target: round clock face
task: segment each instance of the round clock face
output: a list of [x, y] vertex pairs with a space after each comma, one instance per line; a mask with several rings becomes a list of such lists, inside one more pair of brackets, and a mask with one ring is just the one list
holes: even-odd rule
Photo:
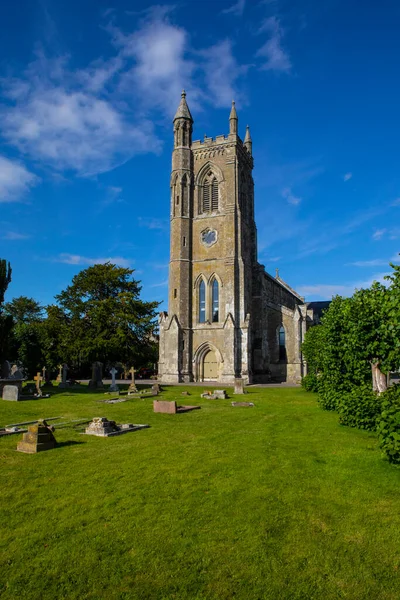
[[217, 231], [208, 228], [202, 232], [201, 235], [201, 239], [202, 243], [206, 246], [210, 246], [214, 244], [217, 240]]

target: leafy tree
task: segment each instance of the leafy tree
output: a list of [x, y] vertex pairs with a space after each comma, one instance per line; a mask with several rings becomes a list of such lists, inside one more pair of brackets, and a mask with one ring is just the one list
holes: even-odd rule
[[146, 364], [154, 354], [154, 344], [151, 340], [155, 325], [156, 310], [159, 303], [142, 301], [139, 296], [141, 288], [136, 280], [132, 278], [133, 270], [107, 263], [92, 266], [77, 274], [68, 288], [55, 297], [64, 318], [62, 347], [64, 352], [63, 360], [67, 360], [78, 367], [96, 360], [113, 363], [120, 361], [124, 363]]
[[37, 322], [43, 320], [43, 308], [37, 301], [32, 298], [29, 298], [25, 296], [20, 296], [5, 304], [5, 312], [13, 317], [15, 323], [19, 324]]
[[10, 355], [11, 359], [20, 361], [29, 374], [32, 375], [43, 367], [43, 354], [41, 344], [41, 325], [43, 321], [43, 308], [37, 301], [32, 298], [21, 296], [14, 299], [4, 306], [5, 313], [12, 319], [14, 324], [10, 338]]
[[0, 360], [1, 362], [7, 359], [7, 355], [9, 347], [10, 335], [13, 325], [13, 320], [11, 316], [4, 313], [4, 300], [7, 289], [11, 281], [11, 276], [12, 272], [10, 264], [4, 259], [0, 259]]

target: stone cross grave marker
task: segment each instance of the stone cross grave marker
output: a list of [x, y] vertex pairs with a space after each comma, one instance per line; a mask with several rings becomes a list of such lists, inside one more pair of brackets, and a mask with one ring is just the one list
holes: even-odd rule
[[129, 371], [130, 374], [131, 372], [131, 383], [128, 389], [128, 393], [136, 393], [138, 392], [135, 381], [135, 375], [136, 371], [133, 365]]
[[42, 375], [43, 381], [46, 381], [46, 369], [45, 365], [42, 369]]
[[117, 369], [113, 366], [111, 370], [110, 369], [110, 373], [112, 377], [112, 383], [110, 386], [109, 390], [114, 392], [118, 392], [119, 390], [119, 388], [115, 380], [116, 374], [118, 373]]
[[57, 382], [61, 382], [62, 380], [62, 373], [63, 365], [61, 364], [58, 365], [59, 372], [56, 379]]
[[41, 381], [43, 380], [42, 376], [40, 372], [39, 371], [35, 377], [34, 375], [34, 379], [36, 383], [37, 395], [37, 396], [41, 397], [42, 395], [42, 391], [40, 385]]

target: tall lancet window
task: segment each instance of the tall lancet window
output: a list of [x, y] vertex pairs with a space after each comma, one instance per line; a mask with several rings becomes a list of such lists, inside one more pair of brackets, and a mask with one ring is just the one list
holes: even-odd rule
[[203, 279], [200, 283], [199, 288], [199, 323], [205, 323], [206, 317], [206, 288]]
[[218, 282], [215, 278], [212, 285], [212, 322], [218, 322], [219, 320], [219, 286]]
[[281, 326], [279, 330], [279, 360], [282, 361], [286, 360], [286, 345], [285, 334], [285, 330], [283, 326]]
[[204, 181], [203, 186], [203, 193], [201, 207], [201, 212], [217, 211], [219, 207], [219, 195], [218, 182], [214, 175], [210, 172]]

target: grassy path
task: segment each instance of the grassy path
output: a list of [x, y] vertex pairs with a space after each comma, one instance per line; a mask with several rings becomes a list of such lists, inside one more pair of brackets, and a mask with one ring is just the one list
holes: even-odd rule
[[182, 388], [170, 388], [161, 396], [189, 404], [201, 404], [201, 410], [179, 415], [153, 414], [151, 398], [107, 406], [98, 402], [105, 395], [63, 391], [49, 399], [20, 403], [0, 402], [0, 425], [42, 417], [63, 416], [74, 419], [104, 415], [119, 422], [150, 423], [150, 429], [109, 439], [86, 437], [69, 427], [55, 432], [60, 447], [34, 456], [15, 452], [19, 435], [0, 439], [0, 598], [6, 600], [104, 599], [195, 600], [321, 600], [398, 600], [400, 596], [400, 470], [382, 460], [375, 435], [338, 426], [336, 415], [319, 410], [313, 395], [296, 388], [252, 389], [246, 399], [255, 402], [255, 408], [231, 408], [230, 401], [199, 400], [201, 389], [189, 388], [190, 397], [181, 397]]

